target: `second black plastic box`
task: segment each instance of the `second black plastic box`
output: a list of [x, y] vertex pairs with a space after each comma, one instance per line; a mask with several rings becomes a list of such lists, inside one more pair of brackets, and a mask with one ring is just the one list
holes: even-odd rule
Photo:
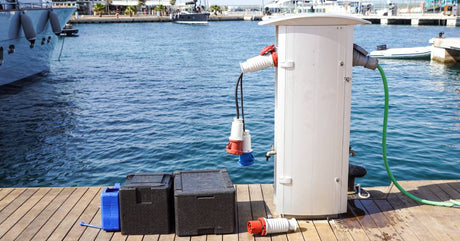
[[235, 232], [235, 190], [231, 180], [227, 171], [224, 169], [222, 170], [179, 171], [174, 172], [174, 191], [175, 215], [176, 235], [183, 236], [209, 234], [222, 234]]
[[132, 174], [127, 176], [127, 180], [124, 185], [120, 188], [119, 196], [121, 227], [121, 233], [125, 235], [130, 234], [134, 235], [139, 234], [162, 234], [171, 233], [173, 226], [173, 215], [172, 184], [172, 178], [171, 174], [165, 173], [157, 173], [155, 174]]

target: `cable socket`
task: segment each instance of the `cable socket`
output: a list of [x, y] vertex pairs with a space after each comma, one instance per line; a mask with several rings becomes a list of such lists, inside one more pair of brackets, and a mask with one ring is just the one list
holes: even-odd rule
[[368, 56], [368, 52], [357, 44], [353, 44], [353, 66], [362, 66], [366, 68], [374, 70], [377, 68], [378, 64], [378, 60], [375, 58]]

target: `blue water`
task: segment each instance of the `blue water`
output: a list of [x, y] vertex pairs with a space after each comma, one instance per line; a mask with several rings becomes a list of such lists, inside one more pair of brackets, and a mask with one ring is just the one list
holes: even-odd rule
[[[158, 172], [196, 169], [227, 168], [234, 183], [268, 183], [273, 181], [273, 159], [266, 163], [264, 155], [273, 143], [274, 89], [274, 69], [244, 75], [246, 127], [251, 131], [256, 164], [243, 168], [237, 166], [237, 157], [224, 152], [234, 115], [234, 86], [239, 73], [239, 62], [256, 55], [265, 46], [275, 42], [274, 26], [258, 26], [256, 22], [212, 22], [207, 26], [196, 26], [167, 23], [160, 23], [73, 25], [80, 30], [80, 38], [65, 38], [63, 51], [59, 61], [61, 41], [54, 54], [51, 73], [46, 77], [17, 83], [0, 89], [0, 186], [78, 186], [111, 185], [116, 182], [124, 182], [126, 174], [137, 172]], [[460, 179], [460, 67], [450, 67], [425, 61], [394, 61], [380, 61], [389, 80], [390, 100], [388, 154], [395, 176], [399, 179]], [[388, 185], [389, 180], [383, 167], [380, 142], [383, 111], [383, 89], [378, 72], [355, 67], [353, 81], [351, 144], [358, 156], [350, 158], [352, 163], [363, 165], [368, 169], [367, 177], [357, 180], [364, 185]], [[386, 44], [390, 47], [424, 46], [441, 31], [448, 37], [459, 37], [459, 29], [439, 26], [416, 27], [368, 25], [355, 27], [355, 42], [370, 51], [380, 44]]]

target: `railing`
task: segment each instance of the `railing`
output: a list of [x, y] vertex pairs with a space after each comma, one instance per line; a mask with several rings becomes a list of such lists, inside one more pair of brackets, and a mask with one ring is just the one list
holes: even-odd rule
[[52, 1], [48, 0], [0, 0], [0, 11], [9, 10], [25, 9], [38, 8], [51, 8], [52, 6]]

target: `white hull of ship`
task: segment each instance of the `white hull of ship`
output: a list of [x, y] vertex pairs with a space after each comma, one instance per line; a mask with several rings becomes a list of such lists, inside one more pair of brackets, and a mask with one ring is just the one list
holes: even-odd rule
[[[0, 49], [3, 48], [3, 62], [0, 53], [0, 85], [4, 85], [19, 80], [40, 74], [47, 73], [50, 69], [50, 62], [52, 54], [58, 38], [53, 32], [48, 17], [48, 9], [30, 9], [26, 10], [21, 10], [31, 18], [37, 36], [34, 47], [30, 48], [30, 43], [25, 37], [22, 28], [18, 26], [19, 10], [0, 11]], [[74, 8], [58, 8], [54, 10], [57, 14], [62, 28], [75, 10]], [[14, 52], [8, 51], [9, 47], [14, 45]]]

